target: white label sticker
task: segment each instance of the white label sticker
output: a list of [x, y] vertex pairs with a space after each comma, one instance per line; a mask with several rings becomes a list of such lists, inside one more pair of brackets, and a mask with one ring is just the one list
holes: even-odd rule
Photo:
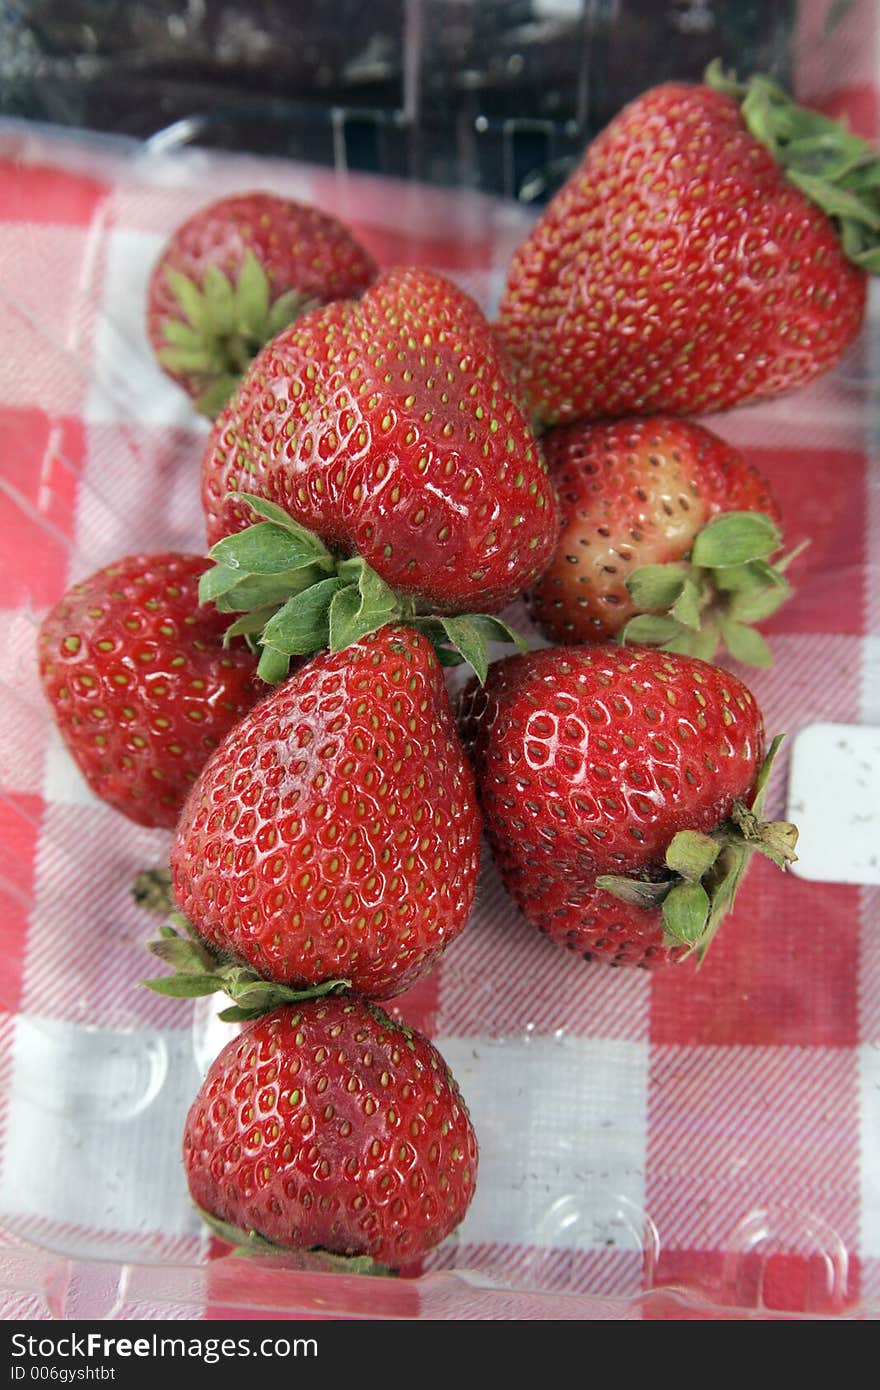
[[788, 790], [787, 818], [799, 827], [798, 858], [791, 871], [803, 878], [818, 881], [880, 885], [880, 727], [822, 723], [807, 727], [795, 737], [792, 748]]

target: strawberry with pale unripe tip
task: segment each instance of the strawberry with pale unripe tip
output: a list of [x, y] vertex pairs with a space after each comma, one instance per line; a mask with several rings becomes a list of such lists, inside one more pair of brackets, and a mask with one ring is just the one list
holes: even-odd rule
[[572, 643], [618, 638], [625, 642], [655, 646], [711, 660], [724, 646], [738, 659], [757, 666], [771, 664], [770, 647], [753, 625], [775, 612], [793, 592], [785, 573], [796, 551], [783, 556], [779, 508], [768, 482], [740, 451], [698, 423], [663, 415], [594, 423], [580, 422], [548, 430], [541, 442], [559, 498], [564, 520], [554, 558], [528, 596], [533, 614], [550, 640]]

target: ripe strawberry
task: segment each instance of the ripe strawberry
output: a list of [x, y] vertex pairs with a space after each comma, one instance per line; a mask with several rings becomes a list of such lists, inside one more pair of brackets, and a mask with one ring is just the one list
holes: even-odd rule
[[268, 340], [308, 309], [361, 293], [378, 273], [372, 259], [341, 222], [318, 209], [264, 192], [252, 192], [224, 198], [203, 208], [175, 231], [152, 272], [148, 294], [148, 335], [160, 364], [189, 394], [202, 412], [212, 416], [220, 410], [255, 354]]
[[198, 556], [167, 553], [126, 557], [73, 586], [43, 620], [38, 639], [40, 677], [62, 737], [93, 792], [140, 825], [172, 827], [199, 771], [225, 734], [266, 689], [256, 677], [256, 659], [242, 643], [223, 648], [227, 620], [214, 609], [198, 605], [198, 583], [209, 562]]
[[702, 955], [730, 904], [752, 848], [782, 864], [794, 857], [795, 827], [762, 823], [763, 791], [777, 743], [763, 765], [763, 720], [751, 693], [733, 674], [685, 656], [599, 644], [588, 647], [541, 650], [494, 663], [484, 689], [472, 684], [463, 696], [462, 721], [473, 755], [487, 832], [505, 885], [528, 918], [554, 940], [583, 955], [617, 964], [656, 965], [696, 949]]
[[311, 1001], [268, 1013], [227, 1045], [213, 1063], [186, 1120], [183, 1153], [191, 1195], [212, 1226], [226, 1238], [254, 1245], [254, 1235], [286, 1249], [319, 1249], [343, 1256], [365, 1255], [391, 1268], [410, 1262], [441, 1241], [462, 1221], [474, 1193], [478, 1162], [477, 1140], [457, 1085], [441, 1055], [426, 1037], [400, 1024], [361, 999], [350, 997]]
[[211, 544], [250, 525], [251, 510], [238, 493], [269, 499], [342, 556], [357, 553], [385, 584], [414, 604], [447, 614], [475, 608], [497, 611], [537, 578], [552, 553], [559, 521], [554, 495], [527, 421], [512, 394], [485, 321], [474, 302], [443, 278], [417, 268], [385, 274], [357, 303], [338, 303], [304, 317], [265, 348], [214, 428], [203, 463], [203, 498]]
[[668, 84], [652, 89], [628, 105], [589, 147], [583, 160], [513, 259], [500, 311], [499, 332], [532, 412], [546, 424], [645, 413], [698, 414], [773, 395], [809, 381], [834, 365], [861, 328], [866, 300], [866, 271], [880, 271], [876, 185], [880, 159], [870, 147], [825, 117], [795, 106], [780, 89], [763, 77], [741, 86], [712, 68], [704, 85]]
[[458, 742], [440, 667], [427, 638], [410, 629], [389, 625], [340, 652], [319, 655], [268, 696], [239, 723], [205, 767], [181, 815], [171, 859], [174, 894], [182, 912], [202, 938], [246, 963], [263, 977], [299, 988], [345, 979], [367, 996], [381, 999], [401, 992], [425, 972], [464, 926], [473, 898], [479, 861], [481, 823], [470, 768]]
[[771, 656], [763, 638], [746, 624], [775, 612], [791, 592], [779, 565], [769, 565], [766, 557], [780, 546], [779, 509], [765, 479], [739, 452], [710, 431], [690, 421], [658, 416], [594, 424], [578, 423], [549, 430], [542, 443], [563, 511], [563, 524], [554, 560], [529, 597], [534, 614], [549, 639], [571, 643], [615, 637], [711, 659], [722, 640], [735, 656], [755, 664], [768, 664]]

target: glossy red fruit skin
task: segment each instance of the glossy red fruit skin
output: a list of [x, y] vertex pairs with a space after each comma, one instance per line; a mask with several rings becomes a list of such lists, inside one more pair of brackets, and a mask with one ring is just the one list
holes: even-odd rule
[[683, 959], [687, 953], [686, 946], [667, 944], [664, 940], [662, 913], [658, 910], [646, 910], [626, 903], [593, 883], [565, 877], [546, 876], [537, 888], [524, 887], [511, 893], [527, 919], [552, 941], [588, 961], [595, 961], [615, 967], [629, 966], [652, 970]]
[[485, 319], [471, 299], [446, 280], [425, 270], [413, 269], [386, 273], [357, 303], [337, 304], [304, 316], [265, 348], [213, 428], [203, 462], [202, 491], [209, 544], [254, 522], [250, 510], [227, 495], [241, 489], [276, 501], [335, 550], [359, 553], [396, 591], [417, 596], [438, 611], [497, 611], [537, 578], [552, 554], [559, 522], [555, 498], [527, 419], [514, 398]]
[[682, 828], [710, 832], [729, 815], [734, 799], [750, 800], [764, 752], [763, 720], [753, 696], [734, 674], [687, 656], [598, 643], [587, 647], [549, 648], [493, 663], [484, 689], [470, 683], [459, 708], [463, 732], [472, 756], [487, 833], [503, 882], [526, 916], [552, 939], [584, 956], [621, 964], [658, 965], [682, 952], [664, 946], [660, 913], [630, 907], [594, 885], [600, 874], [662, 877], [664, 855], [673, 836]]
[[779, 524], [781, 511], [766, 479], [737, 449], [698, 423], [662, 415], [594, 423], [580, 422], [548, 430], [541, 443], [562, 509], [562, 525], [554, 557], [529, 596], [530, 609], [547, 638], [567, 644], [613, 637], [637, 611], [626, 589], [626, 577], [641, 565], [680, 561], [690, 550], [697, 533], [713, 516], [730, 511], [760, 511]]
[[[201, 209], [175, 230], [151, 274], [148, 289], [147, 316], [148, 336], [155, 353], [167, 347], [162, 325], [168, 320], [187, 322], [166, 278], [169, 268], [183, 274], [201, 289], [207, 267], [214, 264], [235, 284], [247, 251], [251, 251], [269, 278], [271, 302], [290, 289], [300, 291], [305, 299], [321, 304], [352, 297], [362, 292], [378, 274], [374, 261], [342, 222], [317, 208], [260, 190], [223, 198]], [[205, 383], [190, 380], [185, 373], [168, 373], [194, 397], [198, 396]]]
[[788, 180], [767, 149], [747, 132], [735, 99], [706, 87], [670, 83], [651, 90], [627, 106], [589, 147], [583, 161], [514, 256], [497, 328], [532, 413], [546, 424], [646, 413], [703, 414], [801, 386], [833, 366], [859, 331], [865, 313], [866, 275], [846, 259], [831, 221]]
[[198, 603], [198, 581], [209, 562], [199, 556], [169, 552], [125, 557], [72, 587], [44, 618], [38, 634], [39, 671], [44, 690], [63, 740], [93, 792], [127, 817], [143, 826], [172, 828], [200, 770], [231, 727], [267, 689], [256, 675], [256, 659], [240, 640], [223, 649], [222, 639], [230, 618]]
[[481, 821], [470, 767], [458, 740], [439, 663], [428, 641], [409, 628], [388, 626], [342, 651], [315, 657], [250, 712], [206, 766], [183, 811], [171, 856], [174, 893], [179, 907], [204, 937], [248, 963], [264, 977], [301, 988], [340, 978], [373, 999], [400, 994], [426, 971], [464, 927], [473, 900], [479, 863]]
[[395, 1022], [358, 997], [333, 997], [275, 1010], [252, 1024], [220, 1052], [187, 1116], [182, 1150], [191, 1197], [202, 1210], [240, 1229], [255, 1232], [278, 1245], [296, 1249], [320, 1248], [341, 1255], [366, 1255], [391, 1268], [412, 1261], [445, 1238], [461, 1222], [473, 1196], [478, 1168], [477, 1141], [463, 1100], [443, 1058], [426, 1037]]

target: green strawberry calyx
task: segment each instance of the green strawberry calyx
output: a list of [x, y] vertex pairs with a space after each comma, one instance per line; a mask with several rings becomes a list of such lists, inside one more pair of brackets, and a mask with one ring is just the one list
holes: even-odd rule
[[764, 513], [741, 511], [718, 514], [698, 533], [688, 554], [682, 561], [642, 566], [632, 572], [625, 583], [639, 613], [625, 624], [618, 637], [621, 642], [655, 647], [711, 661], [722, 646], [737, 660], [760, 668], [772, 665], [772, 655], [765, 638], [751, 625], [772, 615], [794, 592], [784, 572], [803, 549], [803, 545], [774, 560], [770, 559], [782, 546], [782, 532]]
[[742, 116], [749, 132], [769, 150], [792, 182], [831, 219], [839, 235], [846, 258], [870, 274], [880, 274], [880, 153], [863, 139], [849, 132], [841, 123], [798, 104], [777, 84], [760, 73], [741, 83], [734, 73], [726, 73], [718, 59], [703, 74], [706, 84], [739, 100]]
[[278, 1006], [345, 992], [350, 988], [350, 980], [336, 979], [302, 989], [296, 989], [264, 979], [251, 969], [215, 949], [199, 936], [183, 914], [175, 911], [170, 914], [170, 922], [160, 927], [158, 937], [147, 943], [147, 950], [174, 969], [172, 974], [142, 981], [145, 987], [167, 997], [189, 999], [224, 992], [233, 1002], [231, 1006], [218, 1015], [225, 1022], [243, 1022], [255, 1019]]
[[251, 1229], [245, 1230], [224, 1221], [197, 1205], [196, 1211], [215, 1236], [232, 1247], [236, 1255], [287, 1257], [294, 1256], [301, 1267], [319, 1273], [323, 1272], [342, 1274], [370, 1275], [376, 1277], [395, 1277], [394, 1271], [380, 1264], [367, 1255], [343, 1255], [318, 1247], [288, 1247], [273, 1242]]
[[613, 875], [598, 876], [596, 885], [629, 904], [649, 910], [662, 909], [665, 945], [684, 946], [701, 961], [733, 902], [753, 852], [762, 853], [783, 870], [796, 859], [797, 827], [787, 822], [764, 821], [762, 815], [771, 770], [785, 736], [774, 738], [756, 779], [756, 791], [750, 807], [740, 800], [734, 801], [730, 818], [711, 833], [685, 829], [674, 835], [665, 854], [665, 876], [655, 882]]
[[230, 279], [217, 265], [208, 265], [201, 285], [168, 265], [163, 272], [166, 284], [177, 305], [178, 317], [165, 316], [161, 325], [165, 345], [158, 350], [158, 360], [169, 372], [192, 379], [199, 393], [195, 402], [197, 409], [211, 419], [220, 412], [259, 349], [301, 315], [319, 306], [322, 301], [293, 288], [272, 299], [270, 278], [252, 250], [247, 249], [236, 278]]
[[242, 635], [259, 657], [258, 675], [270, 685], [286, 678], [291, 658], [326, 650], [339, 651], [389, 623], [403, 623], [421, 632], [432, 642], [442, 665], [470, 664], [481, 682], [485, 681], [490, 657], [490, 642], [511, 643], [525, 651], [526, 640], [497, 617], [484, 614], [439, 615], [418, 613], [416, 600], [393, 590], [360, 556], [340, 557], [331, 553], [316, 535], [304, 528], [274, 502], [238, 491], [229, 495], [248, 504], [262, 521], [218, 541], [209, 552], [214, 565], [202, 575], [198, 592], [201, 603], [213, 603], [222, 613], [239, 614], [225, 631], [225, 642]]
[[174, 909], [174, 903], [171, 884], [171, 870], [166, 864], [154, 868], [146, 869], [138, 873], [132, 886], [132, 896], [137, 906], [153, 915], [168, 916]]

